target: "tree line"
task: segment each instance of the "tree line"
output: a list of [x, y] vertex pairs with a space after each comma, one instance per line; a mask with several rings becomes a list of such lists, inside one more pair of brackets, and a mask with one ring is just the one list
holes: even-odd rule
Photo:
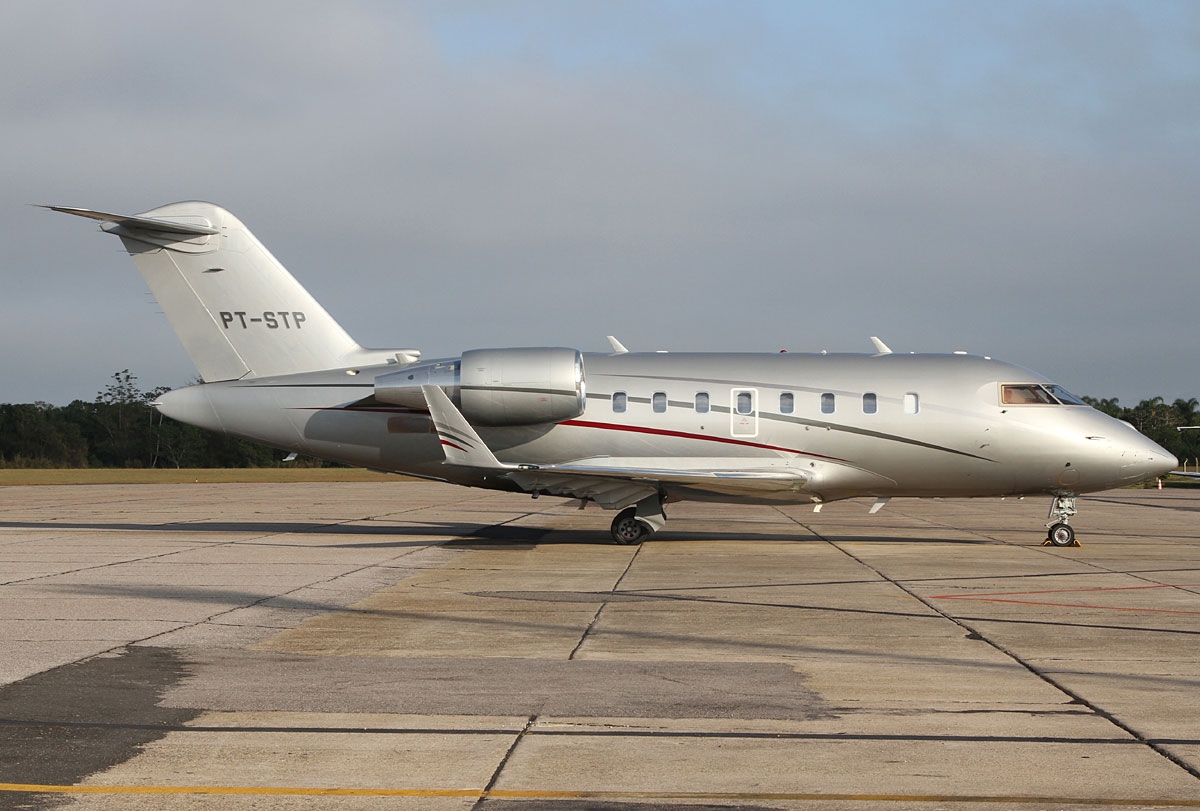
[[[149, 404], [168, 389], [162, 387], [143, 392], [137, 385], [137, 378], [127, 369], [113, 374], [112, 381], [91, 401], [78, 400], [61, 407], [42, 402], [30, 404], [0, 404], [0, 467], [107, 467], [142, 468], [165, 467], [272, 467], [281, 464], [282, 454], [275, 449], [190, 426], [165, 417]], [[1161, 396], [1143, 400], [1133, 407], [1123, 407], [1116, 398], [1084, 398], [1087, 403], [1100, 411], [1128, 422], [1182, 460], [1200, 465], [1200, 430], [1178, 431], [1179, 427], [1200, 425], [1200, 400], [1189, 398], [1167, 403]]]
[[166, 418], [149, 404], [169, 389], [162, 387], [143, 392], [137, 385], [137, 378], [127, 369], [113, 374], [112, 381], [91, 401], [77, 400], [61, 407], [42, 402], [30, 404], [0, 404], [0, 468], [71, 468], [94, 467], [146, 468], [272, 467], [281, 464], [282, 453], [278, 450], [195, 427]]
[[1179, 431], [1180, 427], [1200, 426], [1200, 400], [1194, 397], [1186, 399], [1178, 398], [1168, 404], [1162, 396], [1142, 400], [1134, 407], [1122, 407], [1117, 398], [1097, 398], [1082, 396], [1083, 400], [1096, 409], [1131, 424], [1139, 431], [1175, 455], [1182, 463], [1189, 464], [1194, 471], [1200, 462], [1200, 429]]

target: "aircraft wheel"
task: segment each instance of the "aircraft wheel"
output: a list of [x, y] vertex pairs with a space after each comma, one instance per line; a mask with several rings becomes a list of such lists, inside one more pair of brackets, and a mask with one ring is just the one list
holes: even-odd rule
[[1057, 523], [1050, 528], [1048, 535], [1048, 540], [1053, 546], [1060, 547], [1069, 547], [1074, 545], [1075, 541], [1075, 532], [1068, 524], [1062, 523]]
[[645, 540], [651, 533], [651, 529], [643, 522], [636, 518], [636, 507], [628, 507], [617, 515], [611, 526], [611, 533], [614, 541], [620, 545], [636, 545]]

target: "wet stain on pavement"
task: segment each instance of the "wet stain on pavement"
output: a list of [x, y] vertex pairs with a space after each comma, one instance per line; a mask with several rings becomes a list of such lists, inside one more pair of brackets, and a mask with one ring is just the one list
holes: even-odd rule
[[[198, 710], [160, 707], [158, 703], [166, 691], [188, 675], [188, 665], [176, 652], [166, 648], [130, 647], [117, 654], [110, 654], [55, 668], [0, 688], [0, 780], [8, 783], [42, 785], [76, 785], [89, 776], [124, 762], [139, 753], [144, 746], [198, 715]], [[13, 808], [49, 808], [63, 799], [56, 795], [12, 793], [3, 798]]]

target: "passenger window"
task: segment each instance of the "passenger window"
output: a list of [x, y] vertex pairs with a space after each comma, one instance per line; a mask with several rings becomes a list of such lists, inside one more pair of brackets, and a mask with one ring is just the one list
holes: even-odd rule
[[909, 392], [904, 395], [903, 402], [904, 414], [917, 414], [919, 411], [919, 398], [917, 393]]
[[612, 409], [614, 413], [624, 413], [627, 408], [627, 396], [626, 392], [621, 391], [619, 392], [615, 392], [612, 397]]
[[877, 397], [875, 393], [864, 393], [862, 400], [863, 410], [864, 414], [873, 414], [877, 413]]
[[780, 401], [779, 408], [781, 413], [786, 414], [790, 414], [794, 412], [794, 395], [790, 392], [785, 392], [780, 395]]
[[664, 413], [667, 409], [667, 396], [665, 392], [655, 392], [652, 396], [652, 410], [656, 413]]
[[695, 411], [698, 413], [708, 413], [710, 409], [710, 398], [708, 392], [698, 392], [695, 396]]
[[834, 413], [835, 407], [835, 397], [833, 393], [823, 393], [821, 396], [821, 412], [825, 414], [830, 414]]
[[739, 415], [748, 415], [753, 413], [753, 400], [751, 392], [738, 392], [736, 410]]

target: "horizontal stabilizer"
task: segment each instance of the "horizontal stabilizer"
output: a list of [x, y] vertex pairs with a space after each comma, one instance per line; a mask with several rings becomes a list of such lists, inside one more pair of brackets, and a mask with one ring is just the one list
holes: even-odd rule
[[133, 230], [150, 231], [161, 234], [175, 234], [188, 237], [219, 234], [218, 230], [209, 226], [180, 223], [159, 219], [101, 212], [88, 209], [62, 206], [45, 205], [40, 207], [63, 213], [74, 215], [99, 221], [103, 223], [112, 223]]

